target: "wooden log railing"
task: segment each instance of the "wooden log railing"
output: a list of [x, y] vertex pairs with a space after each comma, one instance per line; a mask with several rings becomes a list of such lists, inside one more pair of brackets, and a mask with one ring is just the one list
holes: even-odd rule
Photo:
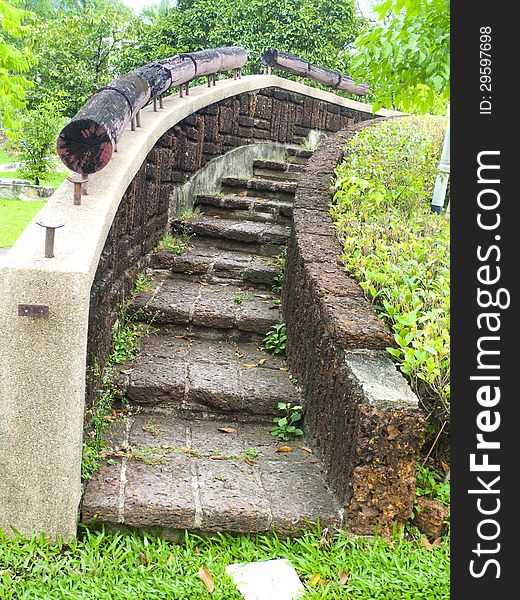
[[350, 77], [337, 71], [332, 70], [324, 67], [316, 66], [301, 58], [295, 55], [277, 50], [273, 48], [268, 48], [262, 55], [262, 64], [268, 69], [274, 67], [286, 72], [311, 79], [321, 84], [337, 89], [361, 96], [366, 95], [369, 89], [365, 83], [358, 84]]
[[241, 75], [241, 69], [248, 59], [248, 53], [243, 47], [234, 46], [187, 53], [150, 63], [113, 81], [108, 85], [95, 92], [75, 116], [60, 132], [57, 142], [57, 151], [63, 163], [74, 172], [86, 175], [96, 173], [106, 166], [117, 149], [117, 142], [126, 126], [130, 121], [132, 129], [139, 125], [139, 112], [148, 102], [153, 101], [155, 110], [157, 98], [162, 103], [162, 95], [171, 88], [178, 87], [182, 96], [183, 84], [188, 94], [190, 81], [197, 77], [208, 76], [208, 84], [215, 83], [215, 74], [235, 69], [235, 76]]

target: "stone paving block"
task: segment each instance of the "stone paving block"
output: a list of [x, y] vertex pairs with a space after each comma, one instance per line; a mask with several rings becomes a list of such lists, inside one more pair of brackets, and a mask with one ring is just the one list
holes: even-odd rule
[[311, 465], [310, 461], [303, 463], [289, 460], [285, 461], [263, 461], [261, 468], [261, 474], [262, 482], [271, 506], [272, 522], [274, 529], [282, 534], [289, 535], [295, 532], [300, 528], [308, 529], [310, 525], [319, 521], [322, 527], [334, 528], [340, 525], [338, 514], [338, 509], [330, 493], [323, 484], [323, 477], [316, 465]]
[[234, 363], [237, 359], [237, 349], [236, 345], [224, 340], [216, 340], [198, 339], [190, 342], [189, 347], [189, 355], [191, 363], [204, 363], [223, 364]]
[[124, 524], [136, 527], [162, 527], [170, 529], [194, 528], [195, 522], [195, 504], [192, 493], [192, 479], [190, 467], [190, 457], [175, 455], [164, 465], [149, 465], [136, 461], [129, 461], [126, 470], [126, 485], [124, 511]]
[[197, 463], [199, 492], [202, 506], [202, 522], [201, 529], [208, 531], [231, 531], [236, 532], [267, 531], [270, 526], [270, 508], [262, 488], [254, 474], [253, 469], [242, 460], [217, 460], [201, 459]]
[[188, 369], [189, 385], [187, 396], [188, 403], [192, 403], [216, 409], [220, 411], [232, 411], [240, 410], [242, 403], [242, 397], [238, 374], [238, 370], [237, 366], [233, 364], [225, 365], [219, 365], [195, 363], [189, 365]]
[[184, 396], [186, 373], [186, 363], [177, 363], [175, 357], [145, 356], [138, 356], [135, 363], [135, 367], [128, 376], [127, 396], [133, 402], [144, 405], [152, 405], [156, 404], [181, 406]]
[[200, 295], [194, 305], [193, 314], [191, 321], [196, 325], [217, 328], [231, 328], [235, 325], [236, 317], [236, 305], [234, 299], [238, 291], [235, 287], [229, 288], [217, 285], [202, 286]]
[[[127, 456], [110, 465], [106, 462], [87, 487], [83, 502], [82, 516], [85, 521], [97, 515], [99, 524], [126, 525], [143, 528], [160, 528], [167, 532], [186, 528], [209, 532], [216, 531], [257, 532], [270, 530], [272, 525], [282, 535], [296, 535], [299, 529], [320, 519], [324, 527], [339, 523], [337, 508], [313, 456], [301, 451], [286, 454], [274, 453], [281, 443], [269, 434], [269, 423], [256, 424], [207, 419], [186, 420], [171, 416], [141, 413], [131, 417]], [[245, 452], [250, 447], [262, 453], [257, 458], [244, 460]], [[223, 427], [227, 428], [227, 433], [218, 430]]]
[[121, 459], [117, 459], [114, 464], [103, 463], [99, 471], [93, 474], [92, 478], [87, 487], [83, 498], [81, 516], [82, 521], [88, 523], [95, 519], [104, 523], [119, 523], [119, 503], [120, 485]]
[[192, 281], [185, 281], [180, 279], [165, 280], [156, 295], [151, 298], [147, 298], [142, 301], [140, 294], [135, 297], [132, 302], [132, 307], [144, 308], [147, 314], [155, 317], [154, 321], [158, 323], [188, 323], [190, 318], [190, 313], [193, 305], [199, 293], [200, 284]]
[[286, 373], [270, 369], [265, 369], [259, 367], [252, 369], [247, 369], [241, 370], [240, 376], [243, 396], [244, 399], [243, 406], [246, 411], [250, 410], [255, 413], [272, 414], [276, 414], [278, 402], [292, 402], [293, 404], [299, 402], [300, 398], [295, 388], [291, 383]]
[[285, 366], [284, 360], [280, 357], [272, 354], [267, 351], [262, 349], [261, 344], [238, 342], [237, 345], [239, 357], [239, 361], [242, 365], [249, 364], [260, 365], [262, 368], [275, 369], [279, 370]]
[[257, 332], [262, 335], [265, 335], [270, 327], [281, 320], [281, 316], [278, 306], [274, 306], [270, 300], [254, 298], [254, 299], [241, 303], [237, 311], [237, 324], [240, 330]]

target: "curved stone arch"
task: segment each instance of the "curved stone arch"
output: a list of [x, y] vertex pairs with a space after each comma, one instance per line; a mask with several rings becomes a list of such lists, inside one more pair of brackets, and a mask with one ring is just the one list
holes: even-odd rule
[[[80, 476], [89, 316], [93, 283], [102, 281], [105, 270], [115, 269], [107, 244], [112, 239], [122, 243], [117, 251], [124, 254], [129, 235], [121, 223], [132, 217], [120, 210], [122, 201], [138, 189], [145, 198], [139, 209], [147, 210], [147, 167], [158, 148], [165, 148], [164, 136], [186, 118], [227, 99], [268, 89], [299, 95], [309, 100], [308, 106], [326, 119], [327, 111], [320, 113], [320, 107], [331, 106], [329, 132], [337, 131], [345, 126], [344, 120], [333, 115], [356, 114], [356, 120], [372, 119], [371, 106], [271, 75], [255, 75], [236, 80], [220, 81], [216, 87], [199, 86], [183, 98], [171, 96], [164, 99], [164, 110], [153, 112], [151, 107], [141, 112], [142, 128], [126, 131], [119, 142], [118, 151], [105, 169], [91, 177], [80, 207], [73, 204], [73, 183], [64, 182], [9, 252], [0, 258], [0, 454], [0, 528], [8, 532], [12, 526], [25, 535], [42, 530], [52, 537], [72, 538], [75, 534], [81, 490]], [[128, 253], [135, 274], [139, 261], [154, 244], [167, 223], [165, 219], [149, 212], [139, 226], [158, 218], [157, 227], [139, 247], [139, 258]], [[56, 232], [55, 258], [44, 257], [45, 231], [36, 222], [66, 224]], [[48, 317], [28, 316], [20, 305], [48, 307]], [[107, 302], [107, 289], [99, 287], [98, 302]], [[115, 283], [123, 290], [129, 278], [124, 268], [123, 278]], [[280, 124], [292, 116], [281, 109]], [[169, 196], [162, 198], [162, 208], [169, 203]], [[277, 140], [295, 144], [296, 139]], [[377, 114], [396, 114], [389, 111], [381, 111]], [[91, 329], [101, 326], [91, 322]]]

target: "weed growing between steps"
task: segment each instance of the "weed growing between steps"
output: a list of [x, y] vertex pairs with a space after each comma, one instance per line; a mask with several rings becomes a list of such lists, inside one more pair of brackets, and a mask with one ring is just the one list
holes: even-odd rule
[[79, 537], [68, 545], [62, 543], [51, 545], [43, 536], [25, 540], [20, 538], [9, 540], [0, 533], [0, 588], [3, 599], [40, 598], [48, 600], [61, 600], [65, 598], [81, 598], [123, 600], [130, 598], [210, 598], [208, 593], [197, 573], [204, 566], [214, 580], [215, 589], [211, 597], [217, 600], [240, 600], [241, 596], [225, 572], [225, 567], [231, 564], [273, 559], [288, 559], [297, 571], [306, 588], [305, 600], [326, 598], [332, 600], [448, 600], [450, 596], [449, 577], [449, 538], [445, 538], [440, 544], [427, 547], [419, 537], [395, 535], [391, 540], [350, 538], [343, 534], [331, 535], [318, 529], [305, 533], [301, 538], [281, 540], [274, 535], [262, 534], [255, 536], [219, 534], [208, 537], [186, 533], [181, 543], [172, 543], [158, 537], [80, 529]]
[[286, 327], [286, 323], [279, 323], [271, 326], [263, 340], [263, 348], [276, 355], [281, 354], [285, 352], [287, 338]]
[[157, 246], [157, 250], [160, 252], [165, 252], [172, 254], [176, 256], [180, 256], [184, 254], [187, 250], [190, 237], [187, 233], [178, 233], [177, 235], [173, 236], [169, 234], [165, 234]]
[[286, 261], [286, 248], [284, 248], [280, 254], [276, 258], [275, 264], [274, 265], [277, 270], [278, 271], [274, 277], [274, 282], [271, 288], [271, 291], [276, 294], [281, 294], [283, 289], [284, 276]]
[[202, 452], [194, 448], [180, 447], [176, 447], [165, 445], [139, 445], [130, 447], [111, 450], [105, 446], [100, 452], [101, 456], [109, 459], [113, 457], [123, 458], [124, 457], [128, 460], [139, 461], [150, 466], [155, 466], [169, 462], [165, 456], [174, 454], [218, 461], [244, 461], [251, 465], [254, 465], [254, 460], [263, 455], [257, 448], [251, 447], [246, 449], [243, 453], [237, 454], [228, 454], [216, 448], [210, 452]]
[[[140, 340], [150, 334], [153, 318], [146, 324], [133, 322], [136, 315], [128, 315], [128, 303], [124, 302], [117, 308], [117, 318], [113, 328], [112, 337], [112, 351], [108, 359], [107, 366], [103, 373], [96, 358], [87, 376], [102, 381], [102, 387], [100, 391], [100, 397], [96, 405], [87, 416], [89, 430], [85, 437], [83, 445], [81, 475], [83, 481], [89, 481], [94, 473], [99, 469], [101, 462], [108, 450], [104, 437], [112, 423], [129, 412], [128, 407], [124, 405], [117, 410], [113, 409], [115, 404], [124, 402], [120, 391], [111, 381], [113, 367], [136, 357], [140, 349]], [[141, 273], [136, 278], [132, 295], [148, 290], [151, 280], [151, 276], [145, 273]]]
[[297, 436], [303, 436], [303, 430], [297, 426], [302, 417], [302, 413], [303, 407], [299, 405], [292, 405], [291, 403], [279, 402], [277, 406], [279, 410], [282, 414], [273, 418], [274, 426], [270, 429], [270, 433], [274, 436], [284, 441], [288, 441]]

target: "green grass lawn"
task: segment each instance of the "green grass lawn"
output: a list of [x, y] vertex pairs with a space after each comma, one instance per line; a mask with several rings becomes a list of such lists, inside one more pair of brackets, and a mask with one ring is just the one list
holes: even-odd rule
[[13, 162], [17, 160], [12, 157], [5, 151], [3, 147], [0, 147], [0, 164], [7, 164]]
[[[389, 541], [349, 538], [339, 533], [326, 543], [319, 532], [309, 533], [298, 539], [281, 540], [271, 535], [246, 536], [216, 535], [207, 538], [188, 533], [182, 543], [168, 542], [159, 537], [139, 537], [135, 534], [109, 534], [99, 531], [83, 530], [80, 538], [69, 545], [49, 545], [43, 537], [30, 540], [9, 540], [0, 534], [0, 597], [4, 600], [80, 600], [215, 599], [238, 600], [242, 597], [224, 571], [226, 565], [278, 558], [288, 559], [308, 589], [304, 599], [357, 600], [437, 600], [449, 598], [449, 540], [428, 549], [417, 539], [407, 540], [397, 537]], [[215, 591], [210, 595], [197, 573], [203, 565], [214, 579]], [[339, 584], [340, 572], [346, 573], [346, 584]]]
[[32, 202], [23, 201], [11, 199], [0, 199], [0, 248], [12, 246], [28, 224], [39, 211], [44, 206], [45, 202], [36, 201]]
[[[45, 178], [40, 181], [40, 185], [50, 185], [56, 188], [64, 181], [70, 172], [66, 171], [62, 172], [51, 173]], [[4, 172], [0, 172], [0, 178], [26, 179], [17, 172], [10, 171]]]

